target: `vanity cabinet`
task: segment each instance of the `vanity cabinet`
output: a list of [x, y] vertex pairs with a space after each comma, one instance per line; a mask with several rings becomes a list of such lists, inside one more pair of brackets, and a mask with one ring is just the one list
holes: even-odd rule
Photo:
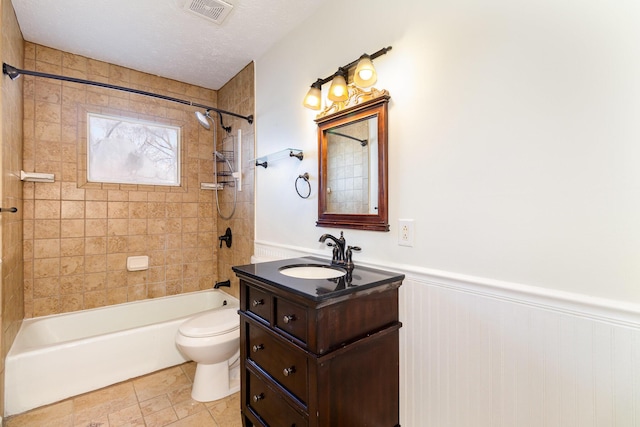
[[237, 267], [233, 267], [240, 280], [241, 393], [242, 417], [245, 426], [302, 427], [372, 426], [389, 427], [399, 426], [399, 347], [398, 290], [405, 276], [380, 270], [356, 267], [349, 275], [338, 279], [296, 279], [279, 274], [279, 269], [285, 265], [327, 262], [313, 257], [306, 257]]

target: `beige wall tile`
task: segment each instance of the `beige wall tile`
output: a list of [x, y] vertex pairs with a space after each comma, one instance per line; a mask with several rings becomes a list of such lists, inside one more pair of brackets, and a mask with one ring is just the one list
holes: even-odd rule
[[76, 275], [74, 276], [62, 276], [60, 279], [60, 293], [63, 295], [77, 295], [82, 293], [84, 286], [84, 275]]
[[80, 219], [84, 218], [84, 201], [67, 201], [63, 200], [61, 203], [61, 219]]
[[87, 201], [85, 204], [85, 212], [86, 218], [107, 218], [107, 202], [103, 201]]
[[[248, 232], [247, 243], [253, 239], [253, 197], [242, 200], [236, 216], [242, 215], [242, 221], [225, 222], [218, 218], [213, 192], [199, 190], [199, 174], [205, 173], [209, 182], [213, 169], [211, 132], [204, 131], [193, 118], [193, 108], [102, 88], [56, 82], [44, 79], [25, 79], [23, 128], [25, 139], [23, 166], [30, 165], [36, 170], [56, 173], [56, 183], [25, 184], [23, 210], [25, 221], [22, 253], [25, 257], [24, 274], [31, 276], [24, 304], [30, 311], [28, 315], [57, 313], [209, 288], [218, 279], [218, 271], [225, 271], [220, 280], [231, 278], [230, 261], [221, 259], [249, 259], [253, 245], [233, 246], [230, 252], [242, 251], [242, 255], [232, 256], [223, 251], [216, 262], [217, 238], [229, 225], [234, 224], [234, 237]], [[121, 115], [177, 125], [183, 129], [183, 174], [181, 187], [91, 183], [86, 182], [86, 112]], [[216, 92], [25, 42], [25, 52], [32, 54], [35, 68], [61, 71], [72, 76], [123, 85], [135, 85], [144, 89], [217, 106], [218, 96]], [[253, 87], [239, 90], [243, 84], [253, 84], [253, 65], [250, 65], [220, 91], [244, 94], [222, 107], [233, 112], [253, 104]], [[151, 268], [144, 272], [127, 272], [126, 258], [133, 255], [149, 255]], [[253, 127], [229, 118], [235, 129], [243, 127], [246, 159], [253, 150]], [[225, 189], [220, 202], [228, 206], [231, 193]]]
[[79, 219], [64, 219], [60, 221], [60, 237], [82, 237], [85, 233], [84, 221]]
[[43, 258], [60, 257], [60, 239], [34, 239], [33, 242], [33, 258]]

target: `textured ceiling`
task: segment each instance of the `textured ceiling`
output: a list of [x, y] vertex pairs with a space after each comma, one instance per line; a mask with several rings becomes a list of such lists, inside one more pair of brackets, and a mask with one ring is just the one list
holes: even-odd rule
[[185, 10], [186, 0], [12, 0], [24, 40], [133, 69], [217, 90], [253, 60], [258, 58], [278, 40], [316, 10], [325, 0], [224, 0], [234, 6], [224, 21], [219, 25]]

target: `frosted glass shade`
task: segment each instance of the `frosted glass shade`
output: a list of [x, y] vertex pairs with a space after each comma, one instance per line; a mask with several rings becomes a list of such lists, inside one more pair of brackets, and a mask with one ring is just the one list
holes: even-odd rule
[[333, 101], [344, 101], [348, 100], [348, 91], [345, 78], [342, 74], [336, 74], [332, 81], [329, 91], [328, 98]]
[[354, 75], [354, 83], [358, 86], [364, 88], [369, 87], [376, 83], [377, 79], [377, 74], [370, 58], [368, 55], [363, 55], [360, 59], [356, 67]]
[[307, 108], [315, 110], [320, 110], [321, 106], [321, 92], [320, 88], [319, 88], [314, 85], [312, 85], [304, 98], [303, 105]]

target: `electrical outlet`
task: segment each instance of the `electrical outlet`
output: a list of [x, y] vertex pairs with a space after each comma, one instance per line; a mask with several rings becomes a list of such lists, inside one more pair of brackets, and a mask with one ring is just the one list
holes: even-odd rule
[[413, 247], [414, 243], [414, 219], [399, 219], [398, 225], [399, 223], [398, 231], [399, 229], [398, 242], [399, 245], [404, 246]]

